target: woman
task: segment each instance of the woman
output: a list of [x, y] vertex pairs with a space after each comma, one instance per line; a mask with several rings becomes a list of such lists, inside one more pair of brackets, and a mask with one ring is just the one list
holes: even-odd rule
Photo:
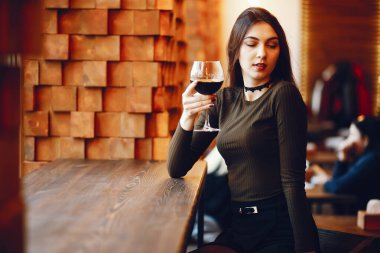
[[[222, 245], [236, 252], [274, 252], [317, 252], [319, 247], [317, 231], [306, 200], [304, 187], [306, 145], [306, 129], [307, 123], [305, 106], [298, 90], [294, 84], [287, 41], [282, 27], [274, 16], [263, 8], [248, 8], [240, 15], [234, 24], [228, 44], [230, 87], [220, 90], [216, 96], [204, 96], [195, 92], [196, 82], [191, 83], [183, 93], [183, 113], [169, 148], [168, 169], [171, 177], [183, 177], [215, 137], [214, 133], [193, 132], [196, 114], [200, 111], [209, 110], [211, 125], [221, 129], [217, 137], [217, 147], [227, 163], [232, 212], [231, 226], [217, 238], [215, 244]], [[204, 120], [203, 112], [195, 127], [202, 127]], [[208, 252], [200, 248], [197, 252]]]
[[366, 207], [367, 202], [371, 199], [380, 199], [380, 185], [378, 181], [380, 177], [380, 124], [374, 117], [359, 116], [350, 126], [348, 136], [340, 145], [337, 155], [337, 161], [334, 168], [332, 179], [324, 184], [325, 191], [336, 193], [344, 193], [357, 195], [360, 202], [358, 207], [362, 209]]

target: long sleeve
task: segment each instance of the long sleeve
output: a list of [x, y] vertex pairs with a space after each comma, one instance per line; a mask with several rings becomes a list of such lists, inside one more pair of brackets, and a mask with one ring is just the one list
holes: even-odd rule
[[[186, 131], [178, 124], [177, 128], [170, 143], [169, 147], [168, 162], [167, 160], [168, 167], [168, 171], [170, 176], [176, 178], [184, 176], [191, 169], [194, 164], [208, 147], [217, 134], [217, 132], [204, 132]], [[212, 126], [217, 126], [218, 119], [217, 108], [217, 102], [214, 107], [209, 110], [209, 116]], [[200, 128], [203, 126], [205, 119], [205, 111], [203, 111], [200, 116], [195, 125], [196, 128]]]
[[[326, 191], [334, 193], [359, 194], [366, 190], [366, 186], [362, 184], [369, 181], [374, 177], [378, 177], [378, 162], [375, 158], [375, 154], [371, 153], [363, 156], [350, 166], [348, 163], [337, 162], [334, 170], [334, 174], [331, 180], [325, 183], [324, 188]], [[371, 185], [367, 187], [375, 187]]]
[[296, 252], [305, 252], [315, 250], [316, 246], [316, 228], [308, 205], [304, 188], [306, 152], [307, 134], [306, 130], [307, 126], [306, 109], [298, 89], [293, 85], [284, 85], [278, 93], [278, 98], [275, 102], [275, 113], [277, 122], [280, 160], [280, 169], [282, 186], [287, 202], [290, 218], [292, 224], [295, 241]]

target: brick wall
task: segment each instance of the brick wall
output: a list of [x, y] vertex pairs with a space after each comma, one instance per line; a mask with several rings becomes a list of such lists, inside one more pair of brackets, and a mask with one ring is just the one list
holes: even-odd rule
[[23, 153], [24, 159], [23, 174], [47, 162], [62, 158], [87, 159], [126, 159], [130, 158], [162, 160], [166, 159], [171, 130], [175, 129], [180, 111], [180, 97], [182, 85], [188, 81], [186, 66], [185, 11], [184, 0], [45, 0], [42, 16], [42, 52], [40, 56], [25, 57], [22, 63], [23, 128], [24, 144]]

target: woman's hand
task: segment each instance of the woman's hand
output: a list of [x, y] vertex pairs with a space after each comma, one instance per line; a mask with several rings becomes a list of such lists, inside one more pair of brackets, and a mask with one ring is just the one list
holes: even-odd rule
[[352, 152], [353, 152], [354, 148], [354, 143], [348, 139], [345, 139], [340, 145], [338, 149], [337, 156], [338, 160], [341, 161], [348, 161]]
[[216, 100], [216, 95], [202, 95], [196, 92], [195, 88], [197, 84], [197, 81], [193, 81], [195, 82], [190, 83], [182, 95], [183, 112], [181, 116], [180, 123], [181, 127], [185, 130], [190, 131], [193, 129], [195, 120], [198, 113], [211, 107], [215, 105], [212, 103]]

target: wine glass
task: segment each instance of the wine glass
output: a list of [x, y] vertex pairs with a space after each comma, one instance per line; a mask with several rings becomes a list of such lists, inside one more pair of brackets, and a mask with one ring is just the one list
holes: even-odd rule
[[[213, 94], [218, 91], [221, 87], [224, 80], [224, 76], [222, 67], [220, 61], [194, 61], [192, 67], [190, 75], [190, 82], [198, 81], [197, 86], [196, 84], [195, 90], [201, 94], [205, 95], [209, 95]], [[196, 131], [207, 132], [211, 132], [220, 131], [220, 129], [211, 127], [209, 120], [208, 110], [206, 110], [205, 121], [203, 128], [193, 130]]]

